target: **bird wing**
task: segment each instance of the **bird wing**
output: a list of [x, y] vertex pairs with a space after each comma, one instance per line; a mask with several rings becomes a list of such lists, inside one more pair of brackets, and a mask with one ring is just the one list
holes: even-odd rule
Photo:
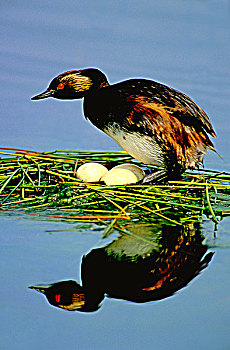
[[207, 131], [211, 136], [216, 137], [215, 131], [214, 130], [209, 119], [209, 118], [202, 108], [199, 107], [193, 100], [183, 93], [173, 89], [169, 88], [168, 92], [171, 99], [175, 103], [175, 107], [171, 109], [170, 114], [177, 118], [186, 125], [187, 124], [196, 126], [197, 123]]
[[128, 99], [133, 100], [135, 108], [145, 109], [152, 112], [153, 117], [156, 113], [162, 115], [166, 114], [175, 118], [185, 125], [203, 129], [212, 136], [216, 137], [215, 132], [207, 115], [202, 108], [199, 107], [193, 100], [183, 93], [167, 86], [153, 81], [143, 79], [137, 80], [129, 80], [129, 87], [127, 90]]

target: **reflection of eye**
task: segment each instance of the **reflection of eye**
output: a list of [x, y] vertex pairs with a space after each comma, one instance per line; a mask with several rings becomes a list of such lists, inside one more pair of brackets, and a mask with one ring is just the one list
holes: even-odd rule
[[59, 85], [58, 83], [57, 89], [63, 89], [64, 88], [64, 84], [60, 83]]
[[58, 294], [56, 296], [55, 294], [55, 299], [57, 303], [60, 302], [61, 296], [62, 295]]

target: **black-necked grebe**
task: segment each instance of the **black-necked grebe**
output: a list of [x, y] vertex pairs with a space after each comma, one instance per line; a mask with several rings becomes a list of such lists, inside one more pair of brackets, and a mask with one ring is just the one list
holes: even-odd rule
[[183, 93], [154, 81], [145, 79], [132, 79], [110, 85], [105, 75], [99, 69], [89, 68], [88, 69], [67, 71], [54, 78], [46, 91], [32, 98], [33, 101], [50, 97], [61, 99], [77, 99], [84, 98], [84, 114], [94, 125], [114, 139], [120, 146], [136, 159], [144, 163], [159, 166], [164, 169], [147, 176], [144, 181], [153, 181], [163, 178], [172, 179], [176, 178], [186, 169], [198, 167], [203, 161], [203, 157], [209, 149], [215, 151], [214, 147], [207, 134], [216, 137], [215, 132], [207, 115], [195, 102]]

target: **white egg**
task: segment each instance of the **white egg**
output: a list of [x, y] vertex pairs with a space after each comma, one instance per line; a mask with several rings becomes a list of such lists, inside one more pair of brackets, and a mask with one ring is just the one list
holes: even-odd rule
[[102, 177], [102, 181], [104, 181], [106, 185], [110, 186], [111, 185], [125, 185], [135, 183], [139, 181], [139, 179], [134, 172], [130, 171], [131, 170], [121, 168], [117, 168], [115, 167], [109, 171]]
[[96, 182], [100, 181], [103, 176], [108, 172], [108, 169], [104, 166], [102, 164], [96, 163], [86, 163], [82, 165], [77, 169], [77, 178], [83, 181], [88, 182]]
[[123, 163], [125, 164], [121, 164], [114, 167], [111, 169], [125, 169], [129, 170], [135, 174], [139, 182], [140, 181], [145, 177], [145, 172], [138, 166], [133, 164], [127, 163]]

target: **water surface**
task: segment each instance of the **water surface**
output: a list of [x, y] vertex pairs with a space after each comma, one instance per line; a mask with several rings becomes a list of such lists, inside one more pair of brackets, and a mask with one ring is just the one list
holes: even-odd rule
[[[30, 101], [30, 97], [44, 90], [54, 76], [66, 70], [87, 67], [98, 67], [106, 73], [111, 83], [134, 77], [150, 78], [172, 86], [186, 93], [202, 106], [210, 117], [218, 136], [214, 143], [223, 160], [213, 153], [208, 155], [205, 163], [207, 168], [229, 171], [230, 160], [229, 149], [229, 113], [230, 77], [229, 73], [230, 51], [230, 6], [228, 0], [191, 1], [175, 0], [153, 1], [147, 0], [130, 2], [126, 0], [113, 2], [102, 0], [96, 2], [56, 1], [49, 2], [23, 1], [17, 2], [9, 0], [1, 5], [1, 82], [0, 86], [1, 102], [1, 147], [15, 147], [43, 151], [58, 149], [119, 149], [117, 144], [92, 126], [82, 116], [81, 101], [66, 101], [49, 100], [38, 103]], [[144, 347], [151, 349], [228, 349], [230, 344], [229, 327], [230, 323], [229, 314], [229, 261], [230, 255], [229, 242], [230, 220], [225, 218], [218, 226], [215, 239], [213, 236], [214, 223], [203, 221], [200, 232], [205, 236], [209, 251], [216, 252], [208, 267], [186, 287], [164, 300], [141, 304], [105, 297], [101, 309], [94, 313], [81, 313], [64, 311], [48, 305], [44, 297], [27, 288], [32, 284], [53, 282], [66, 279], [80, 280], [80, 268], [82, 256], [96, 246], [102, 232], [89, 230], [80, 231], [46, 232], [73, 228], [71, 223], [32, 220], [25, 217], [0, 213], [2, 295], [1, 300], [1, 348], [6, 349], [140, 349]]]

